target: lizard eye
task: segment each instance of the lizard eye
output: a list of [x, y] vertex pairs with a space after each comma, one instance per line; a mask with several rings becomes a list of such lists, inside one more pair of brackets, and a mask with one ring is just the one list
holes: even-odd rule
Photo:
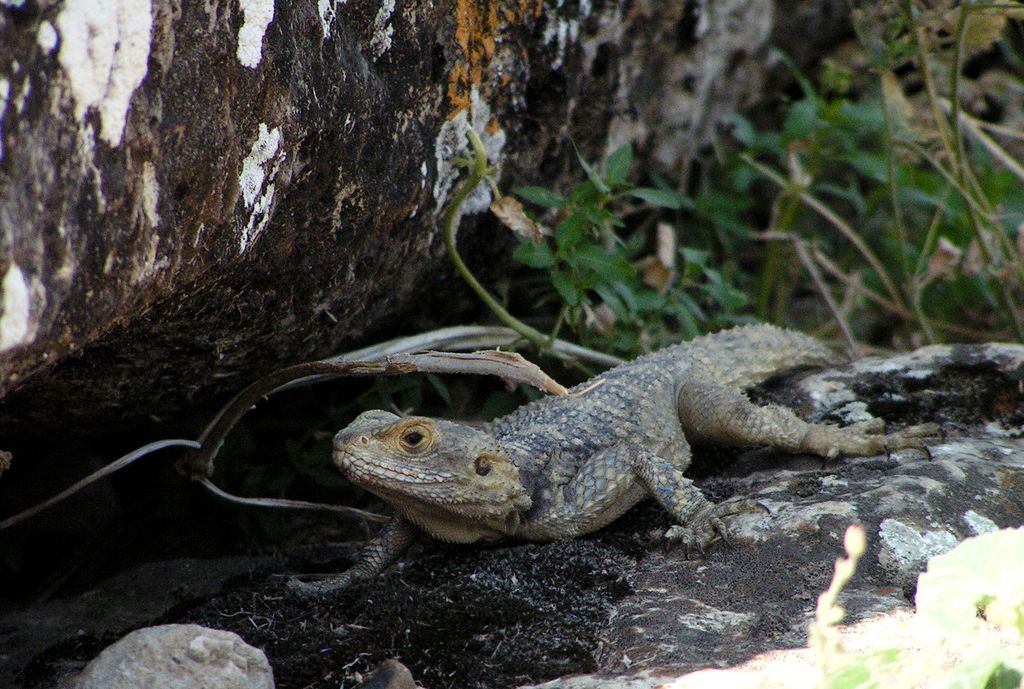
[[489, 474], [491, 470], [491, 464], [485, 457], [481, 456], [475, 459], [474, 464], [475, 472], [481, 476], [485, 476]]
[[400, 437], [400, 443], [405, 451], [418, 452], [425, 450], [428, 445], [428, 432], [423, 428], [419, 426], [414, 426], [405, 430]]

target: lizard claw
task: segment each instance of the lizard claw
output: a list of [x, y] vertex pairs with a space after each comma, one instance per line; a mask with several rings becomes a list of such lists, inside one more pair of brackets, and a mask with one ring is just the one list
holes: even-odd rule
[[880, 438], [884, 443], [884, 449], [887, 456], [894, 450], [907, 449], [922, 451], [930, 461], [933, 457], [927, 441], [940, 440], [944, 438], [941, 426], [934, 423], [927, 423], [909, 427], [897, 432]]
[[703, 555], [707, 547], [719, 541], [732, 547], [731, 532], [723, 518], [749, 512], [761, 510], [769, 512], [768, 508], [760, 502], [750, 499], [735, 499], [712, 505], [710, 509], [685, 525], [675, 525], [669, 528], [663, 537], [668, 548], [675, 543], [682, 543], [687, 559], [695, 551]]
[[688, 526], [674, 525], [667, 530], [663, 537], [666, 551], [670, 549], [676, 544], [682, 544], [684, 555], [687, 560], [691, 559], [691, 554], [695, 551], [702, 556], [705, 552], [705, 545], [709, 545], [716, 540], [716, 535], [705, 533], [698, 535], [698, 532]]

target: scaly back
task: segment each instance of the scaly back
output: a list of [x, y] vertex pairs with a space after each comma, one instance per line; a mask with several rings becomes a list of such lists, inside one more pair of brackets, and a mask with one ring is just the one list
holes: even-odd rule
[[723, 384], [744, 389], [759, 383], [775, 374], [799, 367], [832, 363], [838, 359], [824, 344], [804, 334], [765, 324], [742, 326], [699, 337], [694, 340], [653, 352], [636, 361], [685, 359]]

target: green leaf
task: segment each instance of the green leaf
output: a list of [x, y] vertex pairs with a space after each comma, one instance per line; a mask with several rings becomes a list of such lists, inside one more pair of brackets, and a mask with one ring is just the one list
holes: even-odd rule
[[618, 281], [611, 285], [621, 297], [631, 313], [635, 313], [639, 311], [639, 304], [636, 292], [626, 282]]
[[580, 293], [571, 277], [568, 274], [560, 272], [552, 272], [551, 277], [552, 283], [561, 296], [563, 300], [568, 306], [573, 307], [578, 305], [581, 297]]
[[630, 315], [629, 311], [624, 303], [610, 286], [606, 284], [599, 284], [594, 286], [594, 291], [599, 295], [602, 300], [610, 309], [619, 320], [624, 320], [628, 319]]
[[585, 236], [588, 225], [584, 211], [576, 211], [566, 219], [559, 223], [555, 229], [555, 238], [560, 254], [562, 254], [578, 245], [582, 241]]
[[581, 165], [586, 173], [589, 180], [600, 193], [604, 194], [608, 194], [611, 190], [605, 182], [596, 172], [593, 168], [583, 157], [575, 143], [573, 143], [574, 150]]
[[697, 336], [701, 333], [701, 329], [698, 320], [705, 320], [704, 316], [699, 307], [688, 295], [680, 294], [681, 300], [679, 303], [672, 303], [673, 311], [679, 321], [681, 333], [685, 339], [689, 340]]
[[535, 205], [547, 208], [563, 208], [567, 202], [564, 197], [546, 188], [537, 186], [525, 186], [514, 189], [514, 193], [524, 200]]
[[1017, 689], [1021, 686], [1022, 672], [1024, 668], [1024, 658], [1019, 651], [1005, 647], [991, 647], [986, 650], [957, 664], [949, 673], [944, 686], [948, 689]]
[[915, 602], [920, 616], [953, 638], [977, 631], [987, 622], [1004, 629], [1011, 630], [1024, 639], [1024, 570], [1024, 527], [998, 531], [967, 539], [951, 551], [930, 560], [926, 572], [919, 576]]
[[707, 264], [710, 257], [710, 252], [706, 250], [701, 250], [684, 247], [682, 249], [683, 256], [686, 263], [703, 269]]
[[620, 256], [607, 253], [601, 246], [587, 244], [578, 248], [576, 252], [576, 263], [589, 269], [608, 282], [627, 279], [635, 275], [635, 271], [631, 264]]
[[555, 263], [555, 256], [547, 241], [535, 242], [522, 242], [513, 255], [516, 260], [532, 268], [551, 268]]
[[578, 207], [599, 204], [602, 199], [602, 194], [598, 191], [590, 180], [586, 180], [576, 185], [570, 193], [570, 204]]
[[828, 123], [819, 118], [819, 102], [810, 98], [805, 98], [792, 104], [789, 109], [783, 127], [783, 134], [786, 141], [792, 141], [806, 138], [815, 132], [828, 126]]
[[691, 200], [675, 191], [658, 189], [646, 187], [633, 188], [625, 192], [629, 195], [647, 202], [653, 205], [677, 210], [684, 207], [684, 206], [691, 210], [694, 206]]
[[747, 295], [736, 287], [727, 283], [716, 269], [704, 268], [704, 274], [709, 283], [703, 287], [704, 291], [716, 301], [727, 312], [741, 308], [747, 304]]
[[875, 689], [882, 686], [898, 686], [898, 684], [883, 681], [895, 676], [892, 674], [898, 671], [903, 652], [899, 649], [882, 649], [856, 658], [839, 669], [829, 673], [823, 679], [819, 686], [825, 689]]
[[747, 147], [753, 146], [756, 138], [756, 131], [750, 120], [737, 113], [733, 113], [725, 118], [726, 122], [732, 125], [731, 133], [733, 138], [742, 144]]
[[609, 210], [592, 206], [585, 206], [579, 210], [581, 211], [588, 222], [597, 227], [601, 227], [605, 225], [616, 227], [625, 227], [625, 223], [617, 216]]
[[624, 184], [627, 178], [633, 158], [633, 149], [632, 144], [628, 143], [619, 148], [610, 155], [606, 162], [606, 180], [609, 186], [615, 186]]

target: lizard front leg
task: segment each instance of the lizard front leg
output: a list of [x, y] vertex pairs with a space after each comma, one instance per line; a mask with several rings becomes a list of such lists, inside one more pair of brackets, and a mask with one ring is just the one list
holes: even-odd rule
[[[625, 444], [601, 450], [586, 461], [572, 480], [558, 489], [541, 512], [531, 516], [530, 521], [518, 535], [527, 538], [552, 539], [569, 538], [591, 532], [614, 520], [649, 493], [680, 523], [667, 534], [670, 539], [682, 541], [688, 549], [700, 549], [728, 533], [721, 517], [748, 509], [729, 502], [718, 505], [709, 502], [675, 464], [636, 444]], [[688, 455], [677, 459], [679, 465], [688, 465]]]
[[354, 583], [374, 578], [403, 554], [415, 539], [417, 531], [408, 521], [396, 516], [362, 550], [356, 563], [344, 572], [328, 576], [326, 580], [313, 582], [291, 579], [288, 583], [288, 587], [307, 595], [320, 595], [342, 590]]
[[679, 386], [677, 401], [680, 423], [688, 439], [734, 446], [772, 446], [791, 453], [807, 453], [830, 458], [842, 455], [864, 456], [911, 448], [927, 451], [926, 439], [940, 437], [940, 428], [935, 424], [925, 424], [907, 428], [897, 433], [883, 434], [884, 421], [880, 420], [846, 427], [811, 423], [802, 420], [790, 409], [776, 405], [760, 406], [753, 404], [741, 390], [723, 385], [699, 375], [692, 375]]

